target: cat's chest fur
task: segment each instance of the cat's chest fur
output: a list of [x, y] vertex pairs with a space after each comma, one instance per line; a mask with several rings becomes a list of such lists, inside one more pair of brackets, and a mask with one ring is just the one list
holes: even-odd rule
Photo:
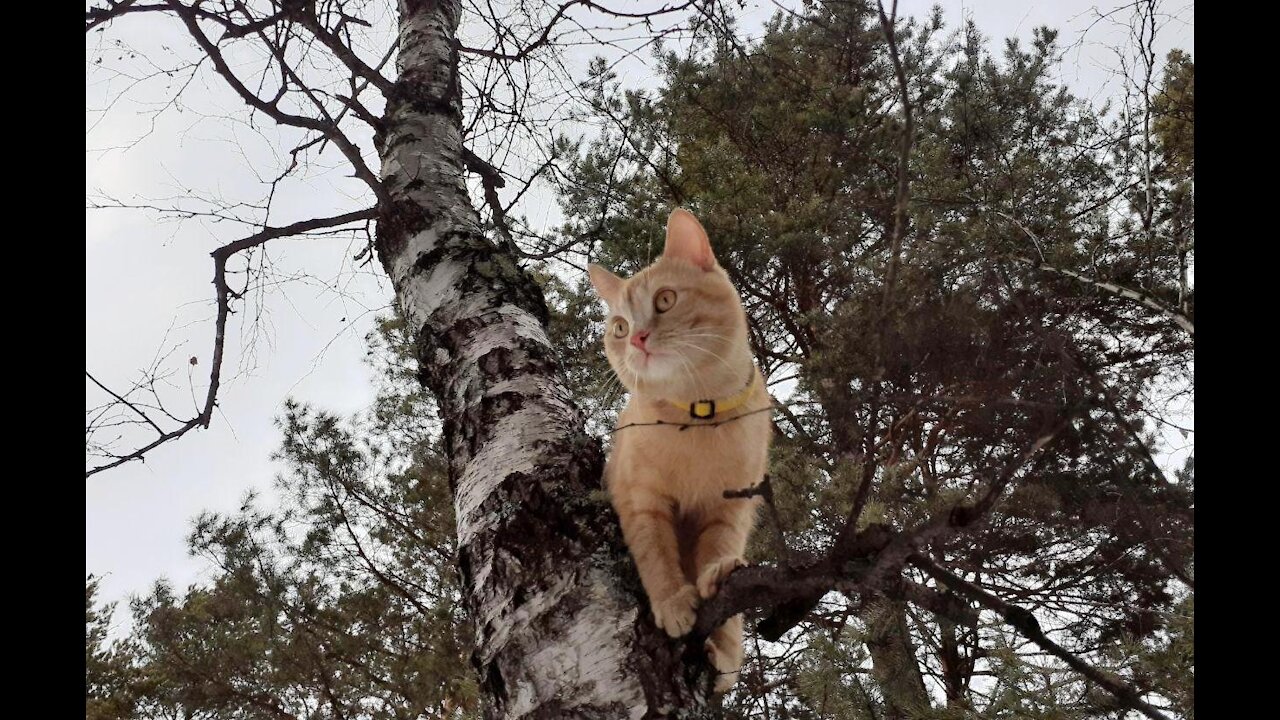
[[[677, 423], [690, 423], [677, 412], [648, 402], [633, 400], [620, 415], [610, 464], [623, 463], [632, 468], [646, 468], [645, 472], [625, 474], [622, 482], [643, 484], [645, 489], [667, 497], [683, 514], [700, 510], [711, 504], [724, 502], [723, 491], [747, 488], [758, 482], [764, 474], [771, 431], [768, 412], [750, 412], [768, 405], [767, 393], [760, 392], [742, 411], [750, 414], [715, 425], [704, 424], [682, 428]], [[651, 425], [658, 421], [671, 424]]]

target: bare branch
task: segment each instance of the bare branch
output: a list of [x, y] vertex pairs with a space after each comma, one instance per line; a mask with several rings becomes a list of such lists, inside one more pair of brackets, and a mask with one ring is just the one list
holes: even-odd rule
[[98, 380], [90, 373], [86, 371], [86, 375], [93, 383], [113, 397], [118, 402], [124, 405], [138, 415], [158, 433], [163, 436], [165, 433], [148, 415], [135, 404], [110, 389]]
[[217, 402], [225, 344], [225, 332], [228, 318], [231, 313], [230, 304], [231, 298], [240, 296], [226, 283], [226, 264], [229, 258], [237, 253], [260, 245], [275, 238], [295, 236], [317, 229], [336, 227], [360, 220], [368, 220], [376, 218], [376, 209], [368, 208], [332, 217], [311, 219], [280, 227], [268, 227], [255, 234], [220, 247], [211, 253], [214, 263], [214, 280], [217, 308], [209, 383], [204, 403], [198, 415], [184, 422], [174, 430], [164, 431], [134, 404], [112, 391], [86, 372], [91, 380], [121, 403], [143, 417], [159, 434], [153, 441], [127, 454], [115, 456], [112, 461], [89, 469], [85, 478], [134, 460], [144, 460], [147, 453], [163, 444], [180, 437], [197, 427], [208, 428]]
[[1057, 267], [1020, 256], [1011, 256], [1014, 260], [1031, 266], [1037, 269], [1070, 278], [1101, 289], [1113, 295], [1134, 301], [1161, 314], [1174, 322], [1194, 338], [1194, 328], [1193, 321], [1181, 311], [1168, 307], [1150, 295], [1109, 281], [1098, 280], [1068, 269]]
[[536, 39], [514, 53], [506, 53], [483, 48], [473, 48], [457, 43], [457, 48], [461, 52], [507, 62], [520, 62], [526, 59], [535, 51], [549, 44], [551, 33], [570, 8], [579, 5], [613, 17], [646, 20], [663, 15], [681, 11], [695, 4], [692, 0], [676, 5], [666, 5], [655, 10], [638, 13], [630, 13], [612, 10], [590, 0], [568, 0], [561, 4]]
[[247, 88], [227, 63], [221, 52], [199, 27], [197, 12], [191, 7], [182, 4], [176, 0], [166, 0], [167, 5], [182, 19], [192, 37], [213, 62], [216, 70], [236, 93], [250, 106], [282, 124], [316, 131], [323, 134], [336, 145], [351, 164], [357, 177], [366, 183], [382, 203], [386, 203], [387, 195], [381, 182], [364, 161], [360, 150], [335, 124], [310, 117], [292, 114], [281, 110], [276, 102], [268, 102]]
[[848, 539], [837, 539], [827, 557], [804, 568], [788, 569], [775, 580], [789, 588], [797, 576], [819, 581], [802, 583], [807, 590], [787, 590], [761, 603], [759, 589], [768, 579], [762, 576], [751, 579], [751, 587], [739, 593], [734, 580], [740, 571], [730, 574], [720, 593], [699, 611], [697, 627], [709, 630], [733, 615], [752, 607], [772, 609], [771, 615], [762, 622], [759, 630], [766, 639], [777, 638], [803, 619], [826, 592], [837, 588], [860, 592], [875, 591], [892, 582], [912, 554], [929, 545], [975, 527], [985, 518], [1019, 470], [1053, 441], [1070, 422], [1071, 415], [1060, 418], [1019, 453], [1012, 457], [989, 483], [980, 497], [972, 503], [960, 503], [913, 528], [894, 532], [882, 525], [871, 525]]
[[392, 91], [393, 83], [377, 70], [371, 67], [357, 56], [347, 44], [343, 42], [334, 32], [324, 28], [314, 13], [314, 7], [312, 6], [298, 15], [298, 21], [314, 35], [341, 61], [357, 76], [371, 84], [385, 96]]
[[944, 569], [923, 555], [917, 554], [910, 557], [911, 564], [927, 573], [940, 583], [970, 598], [983, 606], [1000, 614], [1006, 622], [1044, 650], [1064, 661], [1071, 667], [1112, 694], [1126, 706], [1156, 720], [1170, 720], [1169, 717], [1141, 699], [1138, 692], [1111, 674], [1101, 671], [1046, 637], [1032, 613], [1023, 608], [1007, 603], [984, 589], [966, 581]]

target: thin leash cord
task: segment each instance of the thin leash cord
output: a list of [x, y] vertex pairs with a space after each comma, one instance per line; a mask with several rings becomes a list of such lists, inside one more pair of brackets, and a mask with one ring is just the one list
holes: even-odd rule
[[695, 423], [675, 422], [659, 420], [651, 422], [632, 422], [614, 429], [608, 434], [612, 435], [622, 430], [633, 427], [642, 427], [663, 426], [676, 427], [680, 432], [692, 428], [712, 428], [764, 412], [773, 410], [782, 405], [787, 405], [788, 403], [775, 404], [771, 402], [769, 405], [722, 420], [702, 423]]

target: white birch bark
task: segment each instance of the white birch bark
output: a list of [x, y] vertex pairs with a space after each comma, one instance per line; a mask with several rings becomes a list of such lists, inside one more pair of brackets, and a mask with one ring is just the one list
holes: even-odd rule
[[684, 662], [682, 646], [665, 638], [642, 613], [638, 584], [600, 484], [602, 457], [598, 441], [589, 437], [560, 377], [545, 329], [547, 311], [540, 290], [507, 253], [485, 239], [465, 189], [455, 35], [460, 11], [458, 0], [430, 2], [401, 0], [399, 72], [377, 140], [388, 204], [380, 209], [377, 246], [380, 260], [393, 281], [400, 308], [415, 332], [423, 382], [436, 394], [442, 416], [457, 520], [459, 561], [476, 638], [474, 654], [490, 718], [622, 718], [699, 716], [707, 705], [710, 680], [699, 661]]

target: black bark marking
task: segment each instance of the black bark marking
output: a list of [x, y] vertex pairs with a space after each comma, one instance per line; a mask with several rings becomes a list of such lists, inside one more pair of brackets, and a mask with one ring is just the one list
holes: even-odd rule
[[430, 212], [417, 203], [406, 199], [392, 200], [389, 206], [382, 207], [376, 224], [375, 245], [380, 260], [384, 268], [391, 269], [391, 260], [402, 252], [407, 243], [408, 238], [429, 226], [433, 218]]
[[490, 691], [491, 697], [505, 704], [509, 699], [506, 689], [505, 683], [497, 662], [489, 663], [487, 671], [484, 675], [484, 684]]

